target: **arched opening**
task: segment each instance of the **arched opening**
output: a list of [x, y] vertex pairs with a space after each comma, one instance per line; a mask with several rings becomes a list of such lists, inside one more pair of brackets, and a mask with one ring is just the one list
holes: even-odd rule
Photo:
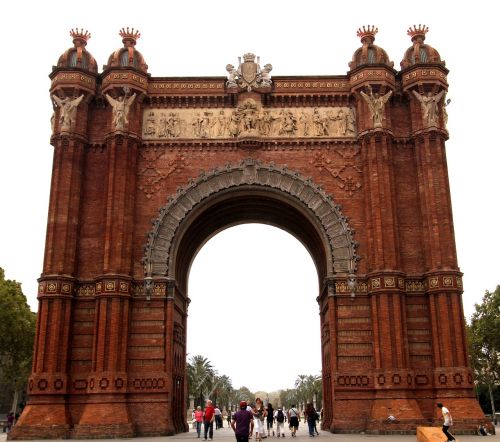
[[195, 257], [189, 276], [188, 294], [191, 301], [188, 309], [187, 346], [188, 356], [202, 355], [212, 362], [221, 375], [230, 376], [234, 390], [243, 386], [253, 391], [275, 392], [280, 389], [293, 388], [298, 374], [319, 375], [321, 368], [321, 349], [319, 309], [315, 299], [319, 289], [316, 269], [310, 255], [299, 241], [283, 230], [263, 224], [244, 224], [224, 230], [210, 239]]
[[[322, 351], [323, 405], [330, 411], [332, 402], [331, 354], [326, 312], [328, 295], [334, 295], [334, 282], [336, 277], [346, 277], [356, 271], [356, 244], [353, 239], [353, 233], [340, 209], [322, 189], [293, 171], [271, 165], [265, 166], [253, 160], [246, 160], [238, 165], [228, 166], [203, 174], [177, 193], [160, 212], [149, 235], [144, 260], [146, 277], [154, 283], [167, 283], [167, 334], [173, 335], [173, 341], [167, 345], [167, 352], [175, 362], [172, 366], [172, 417], [176, 433], [185, 427], [186, 382], [185, 375], [185, 365], [179, 361], [186, 361], [186, 334], [189, 299], [188, 278], [192, 264], [198, 252], [209, 239], [229, 227], [247, 223], [260, 223], [278, 227], [295, 237], [304, 247], [312, 259], [316, 270], [318, 290], [309, 296], [319, 301], [321, 332], [318, 336]], [[327, 414], [323, 425], [330, 426], [331, 414]]]

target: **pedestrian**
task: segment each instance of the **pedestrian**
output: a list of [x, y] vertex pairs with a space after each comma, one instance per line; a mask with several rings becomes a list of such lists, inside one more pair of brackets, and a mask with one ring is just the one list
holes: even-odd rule
[[304, 414], [308, 425], [309, 434], [310, 438], [315, 436], [315, 424], [317, 417], [317, 413], [312, 403], [308, 403], [306, 406]]
[[227, 412], [227, 416], [228, 428], [231, 424], [231, 417], [232, 415], [231, 410], [228, 410]]
[[441, 403], [437, 403], [437, 407], [441, 409], [442, 415], [444, 420], [442, 428], [442, 430], [446, 437], [448, 442], [453, 441], [455, 440], [454, 436], [448, 432], [448, 430], [453, 424], [453, 422], [451, 414], [448, 408], [447, 408]]
[[7, 416], [7, 432], [9, 432], [11, 431], [14, 424], [15, 417], [13, 412], [10, 412]]
[[260, 398], [256, 398], [255, 403], [255, 407], [253, 411], [253, 414], [255, 422], [255, 439], [259, 441], [266, 437], [264, 430], [264, 421], [266, 417], [266, 409], [264, 408], [262, 400]]
[[267, 410], [266, 409], [267, 415], [266, 419], [267, 423], [267, 434], [270, 438], [272, 431], [272, 436], [276, 436], [273, 428], [274, 418], [274, 410], [271, 403], [268, 403]]
[[279, 407], [276, 411], [274, 416], [276, 421], [276, 429], [277, 437], [280, 437], [280, 433], [282, 437], [285, 437], [284, 427], [284, 423], [286, 418], [286, 416], [281, 407]]
[[235, 434], [236, 440], [238, 442], [248, 442], [252, 436], [254, 427], [254, 422], [253, 413], [247, 409], [247, 401], [240, 401], [240, 410], [234, 413], [231, 420], [231, 426]]
[[212, 441], [213, 437], [213, 424], [215, 415], [214, 414], [215, 409], [214, 408], [211, 400], [207, 400], [206, 405], [204, 412], [204, 438], [205, 442], [207, 439], [207, 435]]
[[216, 430], [220, 429], [222, 426], [222, 417], [220, 408], [216, 405], [214, 409], [215, 420]]
[[201, 436], [201, 427], [203, 420], [203, 411], [201, 410], [201, 406], [197, 406], [196, 410], [194, 412], [194, 420], [196, 427], [197, 437], [200, 438]]
[[291, 431], [291, 435], [292, 437], [296, 437], [296, 433], [298, 429], [299, 425], [300, 414], [297, 408], [295, 408], [295, 404], [293, 404], [291, 408], [287, 411], [289, 426]]

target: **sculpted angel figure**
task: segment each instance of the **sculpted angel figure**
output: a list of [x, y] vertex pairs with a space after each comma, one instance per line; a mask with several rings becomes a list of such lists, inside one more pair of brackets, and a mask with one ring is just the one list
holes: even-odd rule
[[423, 121], [427, 127], [432, 126], [436, 126], [438, 122], [439, 111], [438, 104], [441, 100], [445, 92], [443, 89], [440, 93], [434, 95], [432, 92], [429, 92], [425, 95], [421, 94], [414, 90], [412, 92], [419, 101], [421, 105]]
[[367, 103], [369, 107], [374, 127], [382, 127], [382, 121], [384, 118], [384, 111], [385, 103], [388, 101], [392, 94], [392, 90], [391, 90], [381, 97], [379, 93], [373, 93], [371, 86], [368, 86], [368, 94], [362, 91], [360, 93], [363, 98]]
[[112, 106], [113, 114], [113, 125], [116, 130], [123, 130], [128, 122], [128, 114], [131, 106], [136, 97], [136, 92], [131, 96], [121, 96], [115, 99], [108, 94], [104, 94], [108, 102]]
[[75, 122], [76, 118], [76, 111], [78, 106], [83, 99], [84, 95], [80, 95], [82, 96], [72, 99], [70, 97], [60, 98], [55, 95], [51, 95], [54, 101], [60, 109], [59, 118], [60, 131], [70, 131]]

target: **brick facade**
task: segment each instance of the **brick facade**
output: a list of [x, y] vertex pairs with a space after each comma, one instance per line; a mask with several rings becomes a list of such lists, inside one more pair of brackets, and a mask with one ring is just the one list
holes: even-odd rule
[[[424, 29], [415, 29], [401, 71], [394, 70], [384, 51], [373, 44], [375, 29], [359, 31], [363, 46], [355, 52], [348, 74], [328, 77], [265, 77], [248, 53], [237, 77], [159, 78], [148, 76], [145, 61], [135, 47], [137, 34], [123, 30], [124, 48], [114, 52], [101, 74], [85, 46], [88, 36], [74, 33], [75, 48], [65, 52], [51, 75], [51, 94], [61, 99], [82, 97], [72, 118], [59, 104], [55, 112], [53, 136], [54, 156], [44, 267], [39, 283], [39, 308], [33, 369], [29, 384], [30, 402], [9, 438], [81, 438], [171, 434], [185, 431], [186, 382], [187, 276], [194, 255], [208, 237], [224, 227], [249, 220], [275, 224], [300, 238], [312, 255], [318, 269], [320, 310], [324, 399], [324, 428], [335, 432], [364, 431], [413, 431], [417, 425], [440, 420], [435, 404], [439, 399], [452, 410], [457, 430], [471, 430], [483, 416], [474, 396], [472, 375], [468, 365], [462, 304], [462, 276], [457, 264], [445, 148], [447, 134], [443, 92], [447, 90], [447, 71], [435, 50], [423, 43]], [[427, 116], [418, 96], [439, 97], [436, 115]], [[370, 99], [385, 98], [377, 116], [370, 108]], [[119, 100], [130, 103], [121, 117], [115, 107]], [[396, 425], [383, 423], [390, 413], [398, 418]]]

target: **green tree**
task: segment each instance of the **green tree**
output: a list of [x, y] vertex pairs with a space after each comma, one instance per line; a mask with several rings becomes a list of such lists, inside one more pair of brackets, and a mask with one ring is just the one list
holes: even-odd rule
[[233, 390], [231, 379], [226, 375], [221, 376], [215, 375], [213, 382], [212, 390], [210, 394], [213, 400], [221, 409], [224, 407], [229, 408], [231, 401]]
[[6, 280], [4, 270], [0, 267], [0, 380], [13, 394], [13, 405], [11, 409], [15, 410], [17, 403], [17, 394], [26, 387], [27, 380], [31, 371], [33, 349], [35, 332], [36, 314], [32, 312], [22, 291], [20, 283], [10, 280]]
[[190, 396], [194, 398], [195, 402], [195, 406], [199, 405], [203, 407], [206, 395], [207, 395], [211, 392], [213, 384], [213, 379], [216, 373], [210, 361], [201, 355], [194, 355], [187, 364], [188, 390]]
[[474, 313], [471, 318], [471, 323], [467, 327], [469, 346], [469, 353], [470, 363], [475, 375], [476, 381], [480, 384], [484, 385], [488, 390], [492, 411], [492, 415], [495, 417], [494, 388], [500, 384], [500, 284], [494, 292], [486, 291], [481, 304], [476, 304]]

